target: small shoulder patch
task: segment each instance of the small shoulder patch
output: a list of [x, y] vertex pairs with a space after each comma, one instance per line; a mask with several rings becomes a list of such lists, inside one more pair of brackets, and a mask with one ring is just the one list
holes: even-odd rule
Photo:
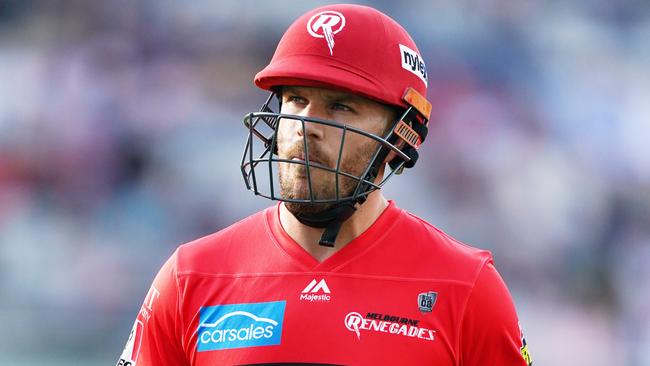
[[528, 366], [532, 366], [533, 365], [532, 358], [529, 352], [525, 338], [521, 329], [521, 324], [520, 327], [521, 341], [522, 345], [520, 351], [523, 358]]

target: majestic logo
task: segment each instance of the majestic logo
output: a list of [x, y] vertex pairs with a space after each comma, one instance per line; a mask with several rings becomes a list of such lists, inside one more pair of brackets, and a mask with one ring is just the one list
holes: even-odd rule
[[360, 341], [361, 335], [361, 330], [375, 332], [386, 333], [421, 339], [429, 341], [434, 341], [434, 335], [437, 331], [419, 326], [419, 320], [410, 319], [408, 318], [376, 313], [369, 313], [364, 317], [359, 313], [355, 312], [351, 312], [346, 315], [344, 321], [345, 327], [350, 331], [354, 332]]
[[331, 297], [331, 292], [327, 284], [323, 278], [318, 283], [316, 279], [313, 279], [305, 288], [302, 292], [300, 296], [300, 300], [304, 300], [312, 302], [317, 301], [330, 301]]
[[344, 27], [346, 23], [345, 17], [340, 12], [332, 11], [324, 11], [319, 13], [318, 13], [311, 17], [307, 24], [307, 29], [310, 35], [317, 38], [324, 38], [326, 41], [331, 55], [333, 55], [333, 49], [335, 44], [334, 39], [334, 35], [341, 31]]
[[281, 344], [282, 328], [286, 303], [285, 301], [277, 301], [277, 302], [234, 304], [217, 306], [201, 307], [200, 312], [200, 323], [198, 329], [198, 337], [197, 348], [198, 352], [216, 350], [275, 345]]
[[418, 296], [418, 306], [420, 311], [425, 312], [431, 312], [436, 301], [437, 297], [437, 292], [428, 292], [424, 293], [420, 293]]
[[428, 85], [426, 66], [421, 56], [415, 51], [404, 45], [400, 44], [399, 45], [402, 68], [414, 74], [419, 77], [426, 86]]

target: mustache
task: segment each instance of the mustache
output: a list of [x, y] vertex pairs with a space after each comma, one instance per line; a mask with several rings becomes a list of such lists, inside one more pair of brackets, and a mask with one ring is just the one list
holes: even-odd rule
[[294, 144], [287, 150], [284, 158], [290, 159], [294, 157], [300, 157], [306, 161], [308, 157], [310, 164], [317, 163], [329, 167], [333, 166], [330, 158], [320, 149], [316, 143], [308, 143], [309, 153], [307, 157], [305, 149], [305, 145], [303, 141], [301, 141]]

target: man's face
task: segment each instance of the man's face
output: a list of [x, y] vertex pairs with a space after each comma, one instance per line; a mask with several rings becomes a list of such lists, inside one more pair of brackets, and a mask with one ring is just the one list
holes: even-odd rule
[[[327, 89], [311, 87], [284, 87], [282, 91], [282, 104], [281, 113], [328, 120], [369, 132], [381, 136], [395, 117], [395, 112], [387, 106], [353, 94]], [[317, 168], [321, 165], [336, 170], [343, 132], [341, 128], [305, 121], [305, 131], [299, 120], [283, 119], [279, 122], [277, 140], [279, 158], [303, 162], [309, 157], [311, 182], [313, 198], [319, 200], [336, 198], [336, 173]], [[378, 142], [359, 134], [348, 131], [345, 136], [339, 170], [357, 177], [362, 176], [370, 160], [379, 146]], [[307, 177], [307, 167], [301, 164], [279, 163], [279, 177], [282, 198], [309, 199], [309, 181]], [[332, 204], [311, 204], [286, 202], [286, 207], [293, 213], [317, 213], [329, 208]], [[357, 180], [339, 174], [339, 197], [344, 198], [352, 195], [358, 183]], [[304, 141], [306, 136], [309, 156], [305, 156]]]

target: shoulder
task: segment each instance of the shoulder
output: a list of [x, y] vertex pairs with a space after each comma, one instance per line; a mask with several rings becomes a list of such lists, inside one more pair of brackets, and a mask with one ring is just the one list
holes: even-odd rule
[[245, 218], [225, 228], [214, 233], [179, 246], [177, 253], [177, 265], [179, 274], [188, 272], [213, 273], [217, 268], [219, 272], [228, 271], [228, 265], [240, 262], [252, 253], [253, 249], [261, 249], [260, 241], [269, 236], [265, 216], [268, 210], [273, 208], [268, 208]]
[[405, 229], [413, 232], [413, 234], [422, 238], [424, 243], [433, 246], [438, 250], [446, 252], [454, 257], [466, 258], [471, 259], [484, 260], [491, 257], [491, 253], [486, 250], [480, 249], [464, 243], [456, 239], [435, 226], [414, 214], [407, 211], [403, 210]]
[[[392, 251], [405, 258], [405, 268], [411, 267], [410, 271], [425, 277], [447, 278], [471, 283], [475, 281], [482, 267], [493, 260], [490, 251], [476, 248], [461, 242], [419, 217], [402, 209], [399, 222], [387, 239], [394, 248]], [[413, 266], [416, 262], [418, 266]]]

